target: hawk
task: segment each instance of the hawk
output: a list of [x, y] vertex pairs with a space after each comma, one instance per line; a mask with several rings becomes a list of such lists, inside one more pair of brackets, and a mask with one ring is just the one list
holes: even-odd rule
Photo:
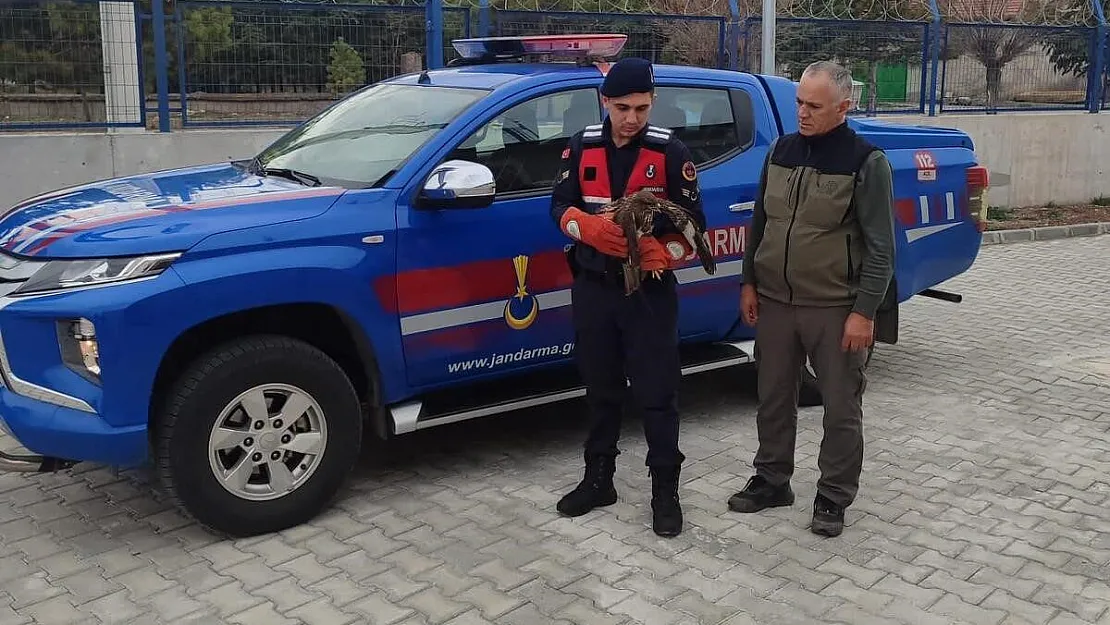
[[[620, 198], [607, 205], [606, 212], [613, 212], [613, 221], [621, 226], [628, 240], [629, 255], [623, 262], [626, 295], [638, 289], [646, 272], [640, 269], [640, 257], [638, 241], [641, 236], [651, 236], [657, 214], [665, 215], [696, 252], [703, 268], [711, 275], [715, 273], [716, 265], [710, 249], [705, 237], [705, 233], [683, 208], [674, 202], [656, 197], [650, 191], [641, 190], [634, 194]], [[660, 272], [651, 272], [657, 279]]]

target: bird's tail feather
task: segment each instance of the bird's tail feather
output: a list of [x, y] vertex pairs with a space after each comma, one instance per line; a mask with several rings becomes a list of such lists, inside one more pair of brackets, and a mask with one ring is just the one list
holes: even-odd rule
[[710, 275], [714, 274], [716, 270], [716, 263], [711, 250], [707, 242], [705, 233], [698, 232], [693, 221], [688, 221], [685, 225], [683, 234], [688, 242], [693, 246], [704, 269]]

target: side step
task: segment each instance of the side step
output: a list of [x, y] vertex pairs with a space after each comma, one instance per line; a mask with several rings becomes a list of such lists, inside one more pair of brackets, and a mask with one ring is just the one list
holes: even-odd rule
[[[574, 365], [560, 367], [434, 393], [390, 408], [396, 434], [403, 434], [447, 424], [553, 403], [584, 396], [586, 390]], [[754, 362], [754, 340], [731, 343], [715, 343], [691, 345], [682, 349], [682, 376]]]

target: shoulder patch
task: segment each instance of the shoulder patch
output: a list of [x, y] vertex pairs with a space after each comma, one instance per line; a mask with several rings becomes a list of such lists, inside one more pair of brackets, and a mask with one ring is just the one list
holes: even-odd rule
[[681, 170], [684, 179], [690, 182], [695, 181], [697, 177], [696, 167], [692, 161], [686, 161], [682, 166]]

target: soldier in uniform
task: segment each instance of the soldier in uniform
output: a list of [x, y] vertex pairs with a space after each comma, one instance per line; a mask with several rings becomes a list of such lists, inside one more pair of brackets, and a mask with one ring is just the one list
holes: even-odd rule
[[692, 253], [686, 241], [662, 219], [652, 236], [639, 239], [644, 271], [662, 270], [661, 279], [646, 278], [639, 292], [625, 296], [621, 263], [628, 252], [623, 231], [602, 210], [612, 200], [644, 189], [683, 206], [701, 226], [705, 226], [695, 168], [688, 148], [667, 129], [647, 124], [654, 98], [654, 75], [650, 62], [630, 57], [613, 64], [600, 88], [608, 117], [600, 124], [588, 126], [570, 139], [553, 191], [552, 219], [574, 243], [567, 255], [573, 275], [572, 304], [578, 366], [587, 388], [586, 399], [593, 421], [584, 445], [584, 479], [557, 503], [559, 513], [575, 517], [617, 501], [613, 480], [621, 425], [623, 398], [628, 385], [643, 414], [643, 427], [648, 446], [647, 462], [652, 480], [653, 530], [662, 537], [680, 534], [683, 520], [678, 494], [680, 467], [685, 458], [679, 448], [679, 419], [675, 395], [681, 377], [678, 347], [676, 278], [671, 268]]

